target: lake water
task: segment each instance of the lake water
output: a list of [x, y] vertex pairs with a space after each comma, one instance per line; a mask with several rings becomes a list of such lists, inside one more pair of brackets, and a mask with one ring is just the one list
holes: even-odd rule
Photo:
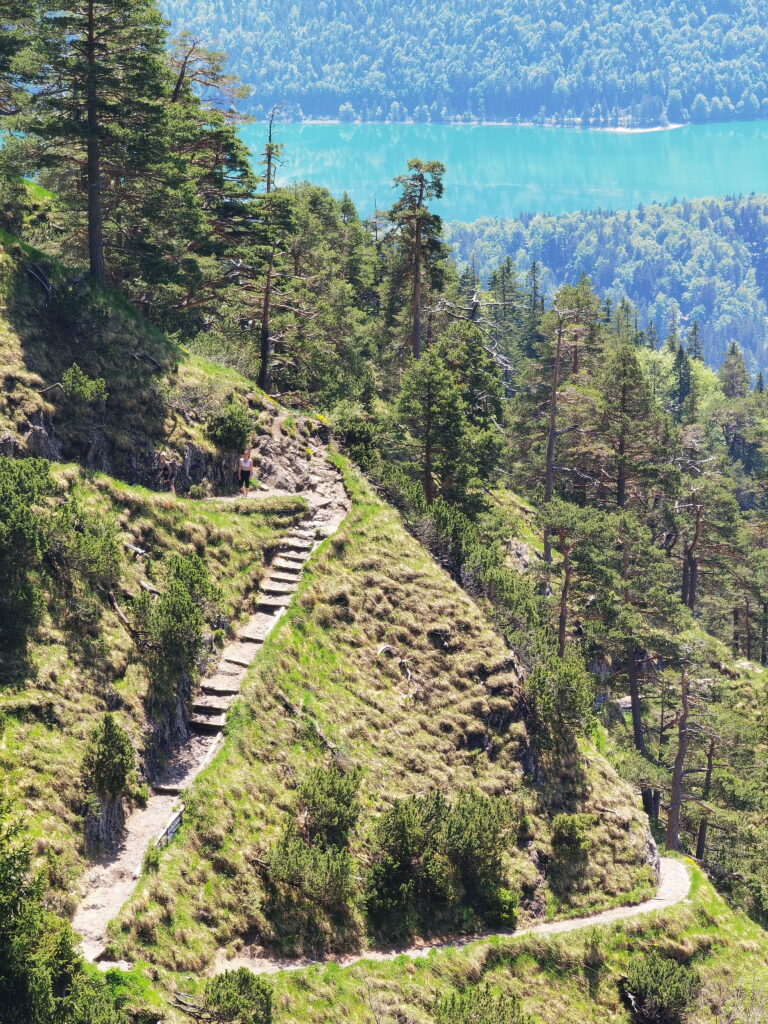
[[[284, 162], [277, 180], [283, 184], [305, 179], [328, 187], [336, 196], [348, 191], [362, 216], [390, 205], [393, 199], [392, 178], [405, 171], [408, 158], [436, 159], [446, 164], [444, 199], [434, 207], [445, 219], [470, 221], [482, 217], [513, 217], [524, 211], [556, 213], [599, 208], [623, 208], [667, 200], [768, 191], [768, 121], [697, 125], [667, 131], [631, 133], [573, 129], [487, 125], [279, 124], [276, 140], [284, 145]], [[266, 127], [262, 123], [242, 127], [242, 137], [256, 155], [264, 146]]]

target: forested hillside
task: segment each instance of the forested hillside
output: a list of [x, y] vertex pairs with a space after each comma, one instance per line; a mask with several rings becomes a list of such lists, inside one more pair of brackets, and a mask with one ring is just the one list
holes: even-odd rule
[[[394, 182], [392, 205], [370, 221], [314, 183], [277, 187], [280, 137], [267, 136], [255, 167], [237, 137], [239, 83], [226, 72], [224, 56], [187, 35], [169, 40], [153, 0], [101, 0], [43, 12], [25, 0], [0, 5], [0, 577], [0, 1024], [153, 1024], [186, 1020], [254, 1024], [345, 1019], [386, 1024], [546, 1024], [566, 1020], [644, 1024], [755, 1022], [765, 1013], [767, 926], [768, 404], [764, 380], [726, 330], [726, 283], [711, 293], [686, 269], [691, 311], [656, 333], [629, 300], [604, 301], [553, 222], [564, 277], [547, 292], [533, 222], [521, 225], [514, 260], [494, 251], [486, 281], [471, 264], [456, 270], [436, 208], [446, 169], [437, 160], [409, 159]], [[656, 248], [681, 225], [675, 260], [706, 278], [723, 254], [707, 247], [717, 223], [743, 268], [751, 245], [755, 271], [721, 270], [731, 290], [762, 287], [762, 205], [755, 199], [595, 217], [583, 246], [619, 252], [650, 293], [667, 268]], [[389, 957], [401, 943], [440, 946], [431, 957]], [[576, 936], [498, 934], [572, 923]], [[301, 959], [353, 955], [350, 969]], [[81, 923], [100, 915], [98, 942]], [[85, 958], [122, 958], [100, 971]], [[617, 913], [590, 928], [591, 911]]]
[[757, 0], [739, 4], [724, 0], [662, 2], [658, 0], [546, 4], [538, 0], [522, 5], [509, 0], [491, 6], [479, 0], [462, 0], [454, 4], [337, 0], [304, 0], [287, 5], [270, 0], [248, 5], [229, 0], [216, 4], [195, 0], [165, 0], [163, 8], [177, 30], [186, 29], [230, 52], [233, 70], [255, 90], [248, 106], [258, 115], [280, 102], [292, 116], [401, 121], [407, 119], [439, 121], [457, 117], [497, 120], [564, 118], [607, 125], [626, 120], [636, 125], [768, 116], [768, 86], [764, 69], [768, 47], [768, 14]]
[[472, 265], [485, 280], [508, 255], [522, 275], [529, 271], [531, 259], [539, 262], [541, 288], [550, 296], [561, 284], [575, 281], [585, 273], [601, 296], [616, 304], [626, 297], [636, 306], [640, 325], [658, 339], [665, 338], [675, 323], [682, 334], [697, 322], [707, 363], [718, 367], [730, 342], [735, 340], [742, 348], [754, 373], [767, 367], [766, 303], [768, 299], [768, 200], [764, 195], [737, 198], [692, 200], [625, 211], [588, 211], [556, 216], [538, 215], [511, 220], [482, 219], [471, 224], [451, 223], [446, 234], [461, 265]]

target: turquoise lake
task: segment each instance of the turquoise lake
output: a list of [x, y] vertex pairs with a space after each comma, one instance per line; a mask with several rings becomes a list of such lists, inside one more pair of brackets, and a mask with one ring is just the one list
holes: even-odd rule
[[[434, 207], [445, 219], [470, 221], [482, 217], [515, 217], [522, 211], [557, 213], [596, 208], [616, 209], [669, 200], [768, 191], [768, 121], [694, 125], [666, 131], [634, 133], [572, 129], [492, 125], [278, 124], [276, 140], [284, 145], [284, 161], [277, 179], [282, 184], [307, 179], [328, 188], [337, 196], [347, 191], [363, 216], [392, 204], [392, 178], [405, 171], [408, 158], [435, 159], [446, 165], [444, 198]], [[241, 128], [242, 136], [255, 155], [263, 148], [267, 126], [254, 123]]]

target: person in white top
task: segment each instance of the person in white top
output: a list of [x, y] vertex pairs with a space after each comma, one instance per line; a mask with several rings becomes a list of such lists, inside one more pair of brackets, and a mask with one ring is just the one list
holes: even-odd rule
[[246, 448], [240, 456], [238, 466], [238, 479], [241, 493], [243, 497], [247, 497], [249, 492], [250, 484], [250, 479], [253, 468], [253, 461], [250, 448]]

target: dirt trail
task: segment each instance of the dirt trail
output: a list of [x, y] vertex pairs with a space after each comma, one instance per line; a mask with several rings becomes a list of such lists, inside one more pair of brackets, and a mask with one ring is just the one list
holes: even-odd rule
[[[227, 710], [236, 699], [248, 666], [280, 619], [300, 581], [304, 563], [323, 539], [336, 531], [350, 507], [339, 473], [326, 461], [322, 447], [313, 448], [308, 460], [306, 446], [296, 450], [289, 459], [264, 458], [265, 487], [254, 493], [259, 497], [300, 494], [309, 502], [309, 514], [281, 540], [279, 552], [254, 597], [255, 612], [223, 651], [216, 672], [202, 681], [191, 708], [189, 737], [175, 752], [161, 777], [154, 783], [146, 807], [133, 813], [128, 819], [123, 843], [115, 854], [94, 864], [83, 878], [82, 895], [71, 924], [81, 938], [80, 948], [88, 961], [100, 960], [108, 940], [107, 925], [118, 913], [137, 885], [145, 852], [151, 844], [156, 843], [183, 807], [178, 797], [212, 759], [222, 741]], [[268, 439], [266, 456], [274, 456], [279, 443], [274, 430]]]
[[513, 932], [490, 932], [385, 951], [372, 950], [361, 954], [315, 960], [311, 959], [280, 959], [261, 956], [254, 949], [254, 956], [244, 952], [228, 959], [221, 950], [214, 965], [214, 974], [240, 967], [244, 967], [257, 974], [270, 974], [285, 970], [294, 970], [316, 965], [335, 963], [344, 968], [361, 961], [387, 961], [402, 955], [414, 958], [426, 957], [432, 950], [461, 947], [485, 938], [515, 938], [529, 934], [544, 935], [555, 935], [595, 926], [614, 923], [673, 906], [686, 898], [690, 890], [690, 875], [684, 863], [673, 858], [660, 858], [660, 881], [656, 896], [639, 904], [616, 907], [594, 915], [533, 925]]

